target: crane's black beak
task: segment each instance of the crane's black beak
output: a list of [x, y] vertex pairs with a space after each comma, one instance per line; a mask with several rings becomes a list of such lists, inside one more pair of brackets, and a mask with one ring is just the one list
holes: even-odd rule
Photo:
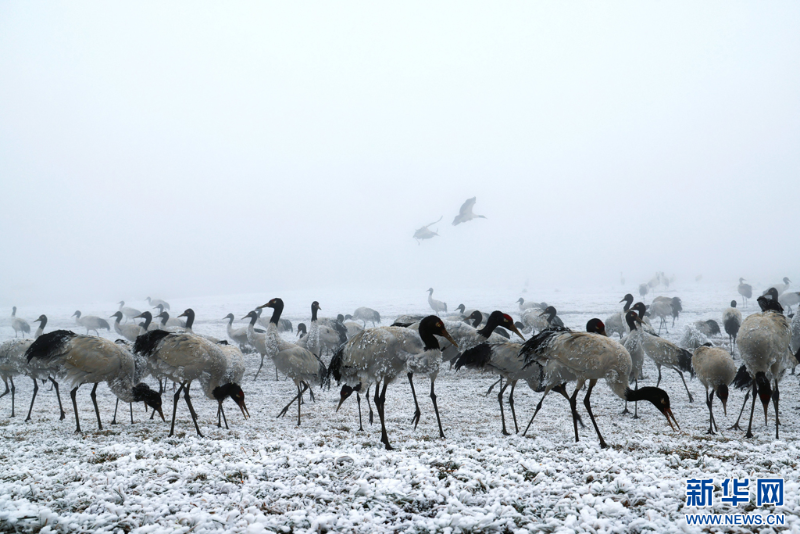
[[[680, 431], [680, 427], [673, 413], [670, 408], [665, 408], [663, 412], [670, 426], [673, 431], [675, 430], [675, 426], [674, 428], [672, 422], [673, 420], [677, 428]], [[671, 417], [672, 421], [670, 420]]]
[[509, 329], [513, 331], [515, 333], [524, 341], [525, 341], [525, 339], [521, 332], [520, 332], [516, 326], [517, 325], [511, 324], [513, 325], [509, 325]]
[[249, 419], [250, 415], [249, 416], [249, 411], [246, 406], [244, 400], [245, 399], [236, 399], [234, 396], [233, 400], [239, 407], [245, 419]]

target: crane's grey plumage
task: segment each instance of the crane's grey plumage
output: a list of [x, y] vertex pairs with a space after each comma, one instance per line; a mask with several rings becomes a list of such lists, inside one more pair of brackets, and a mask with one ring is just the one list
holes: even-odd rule
[[158, 308], [159, 312], [155, 317], [163, 319], [160, 324], [160, 328], [167, 327], [172, 327], [176, 328], [185, 329], [186, 325], [186, 321], [176, 318], [171, 317], [162, 304], [153, 307]]
[[546, 317], [543, 316], [543, 312], [537, 308], [531, 308], [523, 312], [521, 316], [521, 322], [534, 333], [541, 332], [549, 327], [549, 323]]
[[[779, 435], [778, 403], [779, 399], [778, 384], [786, 369], [792, 365], [793, 356], [790, 351], [791, 331], [787, 318], [780, 313], [769, 311], [750, 315], [744, 319], [740, 328], [737, 343], [746, 370], [751, 379], [753, 399], [746, 438], [752, 437], [752, 422], [756, 395], [758, 395], [763, 405], [766, 423], [769, 400], [773, 401], [776, 414], [776, 440]], [[738, 421], [734, 427], [738, 428]]]
[[134, 345], [134, 352], [146, 358], [152, 374], [157, 377], [164, 377], [180, 385], [173, 398], [173, 412], [169, 437], [173, 435], [178, 401], [182, 390], [198, 435], [202, 437], [195, 412], [189, 394], [191, 383], [197, 380], [207, 398], [217, 400], [219, 412], [223, 414], [222, 407], [223, 402], [229, 395], [239, 407], [246, 419], [249, 415], [244, 400], [244, 394], [238, 383], [226, 382], [231, 374], [229, 367], [229, 357], [220, 345], [205, 338], [189, 333], [172, 333], [161, 330], [154, 330], [139, 336]]
[[730, 354], [722, 348], [706, 346], [696, 348], [692, 357], [692, 365], [698, 379], [704, 386], [706, 390], [706, 403], [709, 410], [709, 434], [714, 434], [714, 426], [719, 430], [713, 414], [713, 398], [715, 393], [722, 403], [725, 414], [728, 395], [728, 387], [732, 382], [738, 370]]
[[442, 217], [438, 220], [428, 224], [416, 230], [413, 236], [418, 242], [420, 245], [422, 240], [430, 239], [439, 235], [438, 233], [429, 229], [429, 227], [441, 221]]
[[110, 326], [108, 321], [99, 317], [90, 315], [88, 316], [82, 316], [81, 312], [78, 309], [72, 316], [76, 318], [76, 323], [80, 326], [86, 329], [88, 335], [90, 331], [94, 331], [99, 336], [99, 329], [104, 329], [110, 331]]
[[546, 317], [549, 327], [563, 328], [565, 326], [562, 320], [557, 316], [557, 312], [556, 308], [552, 306], [548, 306], [545, 310], [540, 313], [540, 316]]
[[459, 214], [455, 217], [452, 224], [455, 226], [459, 224], [464, 223], [477, 218], [487, 218], [482, 215], [478, 215], [473, 213], [473, 209], [476, 202], [476, 197], [472, 197], [464, 202], [460, 208]]
[[119, 307], [118, 311], [122, 312], [126, 320], [126, 321], [132, 319], [136, 316], [140, 315], [141, 311], [137, 309], [130, 307], [125, 307], [125, 301], [119, 301]]
[[134, 384], [135, 365], [133, 355], [121, 345], [99, 337], [78, 335], [66, 330], [57, 330], [40, 336], [28, 349], [25, 355], [28, 362], [35, 360], [56, 364], [61, 367], [68, 384], [71, 388], [71, 396], [76, 419], [76, 433], [81, 431], [77, 408], [76, 393], [81, 384], [94, 383], [90, 396], [94, 405], [99, 429], [103, 429], [96, 399], [97, 384], [105, 381], [113, 393], [124, 402], [142, 401], [163, 415], [161, 411], [161, 395], [151, 389], [144, 383]]
[[[331, 362], [329, 373], [339, 382], [343, 382], [338, 409], [347, 398], [354, 392], [358, 393], [374, 384], [376, 388], [374, 399], [381, 423], [381, 441], [387, 450], [391, 450], [385, 423], [385, 396], [388, 385], [402, 372], [433, 374], [441, 361], [441, 351], [435, 334], [448, 338], [454, 344], [443, 323], [438, 317], [432, 315], [423, 319], [419, 325], [419, 330], [393, 326], [368, 329], [349, 340], [336, 354]], [[440, 426], [440, 436], [443, 436], [435, 394], [432, 388], [431, 396]], [[361, 424], [360, 396], [357, 396], [359, 407], [360, 430], [364, 430]]]
[[[689, 401], [693, 403], [693, 398], [686, 384], [683, 372], [688, 372], [694, 377], [694, 373], [691, 363], [691, 353], [684, 349], [665, 339], [652, 334], [644, 329], [637, 328], [645, 355], [651, 359], [657, 366], [659, 376], [656, 387], [660, 386], [661, 376], [661, 367], [663, 366], [674, 370], [679, 374], [688, 394]], [[637, 315], [637, 322], [640, 320]]]
[[590, 404], [590, 396], [596, 382], [602, 377], [613, 392], [622, 399], [631, 401], [648, 400], [665, 416], [671, 428], [673, 421], [678, 425], [670, 408], [669, 396], [662, 389], [649, 387], [633, 391], [628, 387], [632, 364], [630, 355], [622, 345], [601, 334], [576, 332], [553, 327], [526, 341], [520, 353], [527, 365], [539, 364], [544, 370], [545, 393], [556, 384], [564, 383], [564, 377], [574, 377], [577, 383], [570, 402], [576, 441], [579, 440], [576, 402], [577, 394], [588, 379], [589, 386], [583, 402], [590, 417], [602, 448], [607, 447], [594, 418]]
[[652, 303], [649, 309], [651, 315], [660, 319], [659, 332], [660, 333], [662, 325], [666, 331], [666, 321], [668, 317], [672, 316], [672, 326], [674, 326], [675, 320], [679, 315], [682, 310], [682, 303], [680, 297], [666, 297], [660, 296], [653, 299]]
[[366, 307], [359, 307], [353, 312], [352, 318], [357, 320], [361, 320], [366, 328], [366, 323], [371, 322], [375, 326], [381, 323], [381, 318], [379, 312], [373, 309]]
[[447, 312], [447, 303], [431, 298], [434, 291], [433, 287], [426, 291], [429, 293], [428, 300], [429, 305], [436, 315]]
[[170, 310], [170, 306], [169, 303], [161, 299], [151, 299], [151, 297], [147, 297], [147, 301], [149, 305], [155, 308], [157, 307], [161, 307], [161, 311]]
[[[146, 330], [146, 329], [137, 324], [121, 324], [120, 322], [123, 317], [123, 312], [118, 311], [109, 317], [115, 318], [114, 325], [114, 329], [116, 333], [122, 336], [129, 341], [134, 342], [138, 336]], [[139, 315], [132, 317], [134, 318], [139, 317]]]
[[[233, 328], [232, 324], [235, 318], [234, 313], [228, 313], [222, 320], [228, 319], [227, 330], [228, 337], [234, 342], [238, 344], [240, 348], [249, 346], [248, 334], [247, 333], [248, 327]], [[266, 331], [259, 329], [255, 329], [255, 332], [263, 334]]]
[[30, 333], [30, 326], [25, 319], [20, 318], [15, 316], [17, 309], [15, 305], [12, 309], [11, 322], [12, 327], [15, 332], [15, 337], [17, 337], [17, 334], [21, 332], [24, 339], [25, 335]]
[[284, 340], [278, 333], [278, 324], [284, 305], [281, 298], [273, 298], [267, 303], [258, 307], [262, 309], [268, 307], [273, 309], [273, 313], [265, 335], [266, 349], [268, 355], [272, 358], [277, 370], [294, 381], [298, 391], [297, 396], [290, 401], [279, 414], [278, 417], [285, 415], [292, 404], [296, 400], [298, 404], [298, 427], [301, 423], [301, 407], [303, 393], [308, 390], [313, 401], [314, 397], [310, 382], [317, 381], [323, 386], [327, 373], [327, 369], [323, 362], [309, 350]]
[[[318, 302], [314, 301], [312, 304], [312, 317], [310, 323], [310, 328], [301, 336], [297, 343], [298, 345], [307, 349], [316, 355], [320, 357], [326, 352], [335, 353], [339, 346], [346, 342], [348, 338], [348, 331], [342, 322], [328, 320], [326, 324], [321, 324], [322, 321], [317, 319], [317, 313], [321, 308]], [[298, 326], [298, 335], [300, 335], [300, 324], [305, 331], [305, 325], [301, 322]]]
[[737, 289], [739, 294], [743, 297], [743, 306], [746, 307], [747, 303], [747, 299], [752, 298], [752, 285], [744, 283], [745, 279], [740, 277], [739, 284]]

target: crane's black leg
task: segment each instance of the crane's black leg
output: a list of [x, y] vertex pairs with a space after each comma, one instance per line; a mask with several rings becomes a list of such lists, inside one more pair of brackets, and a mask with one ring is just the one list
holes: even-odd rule
[[691, 394], [688, 389], [688, 387], [685, 381], [685, 379], [682, 372], [676, 370], [681, 378], [686, 390], [688, 395], [689, 401], [691, 403], [693, 402], [693, 398]]
[[65, 414], [60, 397], [59, 386], [57, 382], [51, 377], [48, 379], [51, 381], [56, 393], [60, 411], [60, 419], [58, 420], [62, 420], [65, 419]]
[[366, 390], [365, 397], [366, 400], [368, 405], [369, 411], [369, 423], [372, 425], [374, 422], [374, 416], [372, 407], [369, 396], [370, 386], [368, 386]]
[[[224, 421], [226, 430], [228, 430], [229, 429], [226, 418], [224, 412], [223, 403], [219, 401], [218, 412], [221, 416], [223, 421]], [[219, 414], [218, 417], [218, 427], [222, 428], [219, 419]]]
[[779, 439], [779, 432], [778, 428], [780, 424], [778, 415], [779, 411], [778, 409], [779, 403], [779, 397], [778, 382], [776, 379], [774, 389], [772, 395], [773, 403], [776, 415], [775, 417], [776, 419], [776, 440]]
[[414, 386], [413, 381], [413, 373], [408, 372], [407, 375], [411, 388], [412, 394], [415, 404], [415, 412], [413, 416], [411, 421], [414, 425], [414, 429], [416, 430], [419, 421], [421, 416], [421, 412], [418, 404]]
[[751, 411], [749, 421], [748, 429], [746, 434], [746, 438], [753, 438], [752, 429], [752, 423], [755, 403], [757, 395], [757, 385], [754, 379], [753, 384], [753, 392], [752, 390], [753, 399], [751, 407]]
[[542, 406], [544, 400], [547, 395], [552, 388], [549, 386], [547, 386], [542, 397], [537, 405], [536, 409], [529, 422], [524, 432], [523, 431], [523, 436], [525, 436], [531, 425], [534, 419], [538, 413]]
[[132, 403], [129, 403], [130, 415], [131, 420], [131, 424], [134, 424], [133, 416], [133, 412]]
[[310, 384], [306, 383], [306, 385], [310, 395], [311, 401], [315, 403], [316, 402], [315, 399], [312, 388], [311, 388]]
[[662, 378], [661, 373], [661, 366], [659, 365], [657, 365], [658, 373], [658, 378], [656, 386], [657, 388], [660, 384], [660, 382]]
[[[264, 362], [264, 356], [262, 353], [261, 357], [261, 361], [258, 369], [254, 377], [254, 381], [256, 380], [263, 366]], [[277, 379], [277, 368], [276, 370], [276, 381]]]
[[501, 378], [494, 382], [488, 389], [485, 395], [486, 396], [488, 396], [497, 384], [501, 382], [502, 380], [502, 376]]
[[359, 431], [363, 431], [362, 417], [361, 406], [360, 393], [356, 391], [358, 408], [359, 418]]
[[199, 436], [204, 437], [200, 431], [199, 426], [197, 422], [197, 416], [192, 404], [190, 398], [189, 390], [191, 382], [187, 382], [184, 391], [184, 398], [190, 411], [196, 430]]
[[3, 376], [1, 377], [4, 383], [5, 387], [5, 391], [1, 394], [0, 393], [0, 398], [4, 397], [4, 396], [10, 392], [10, 391], [7, 380], [5, 376]]
[[706, 403], [709, 410], [709, 428], [707, 433], [711, 435], [715, 434], [714, 429], [715, 422], [713, 416], [713, 411], [712, 407], [713, 403], [713, 398], [714, 390], [712, 389], [709, 394], [709, 390], [706, 387]]
[[276, 365], [275, 368], [275, 381], [279, 381], [278, 371]]
[[70, 395], [72, 400], [76, 421], [76, 433], [80, 433], [81, 431], [80, 427], [78, 409], [77, 410], [76, 393], [80, 386], [76, 386], [75, 388], [71, 390]]
[[[385, 401], [386, 391], [388, 384], [388, 380], [385, 380], [381, 391], [380, 400], [380, 406], [379, 415], [381, 419], [382, 427], [382, 440], [385, 446], [385, 450], [391, 450], [393, 449], [389, 442], [388, 438], [388, 434], [386, 430], [385, 423]], [[376, 388], [376, 394], [377, 392], [377, 386]]]
[[[598, 436], [601, 448], [607, 448], [607, 445], [602, 436], [597, 425], [591, 409], [590, 402], [590, 396], [593, 389], [597, 381], [596, 379], [589, 380], [588, 390], [583, 402]], [[575, 427], [577, 433], [577, 424]]]
[[283, 408], [276, 418], [280, 418], [288, 413], [288, 410], [297, 399], [299, 405], [301, 393], [300, 395], [300, 384], [303, 382], [296, 382], [296, 386], [298, 390], [298, 394], [294, 396], [292, 400]]
[[302, 399], [302, 396], [305, 391], [308, 387], [306, 383], [304, 382], [299, 383], [302, 384], [303, 388], [301, 391], [300, 386], [299, 384], [298, 387], [298, 420], [297, 425], [300, 426], [301, 422], [301, 406], [300, 399]]
[[509, 402], [512, 414], [512, 416], [515, 426], [515, 433], [519, 433], [515, 412], [514, 401], [513, 396], [514, 390], [517, 382], [516, 380], [512, 382], [509, 397]]
[[172, 419], [170, 432], [168, 436], [169, 437], [173, 436], [178, 402], [180, 398], [180, 394], [183, 389], [184, 385], [182, 383], [181, 386], [178, 390], [173, 397], [174, 401]]
[[[567, 391], [566, 387], [566, 383], [562, 383], [552, 388], [552, 390], [561, 394], [569, 403], [570, 397]], [[586, 428], [579, 413], [578, 414], [576, 410], [575, 414], [577, 417], [577, 421], [581, 429], [582, 428]]]
[[92, 400], [96, 414], [99, 430], [102, 430], [102, 425], [99, 412], [99, 408], [96, 401], [96, 390], [98, 386], [98, 383], [95, 383], [90, 393], [90, 396]]
[[444, 439], [445, 437], [442, 426], [438, 409], [437, 401], [437, 397], [434, 390], [435, 378], [431, 380], [431, 388], [430, 397], [432, 401], [434, 408], [436, 416], [440, 434], [440, 438]]
[[505, 390], [508, 386], [508, 381], [505, 385], [501, 385], [498, 395], [498, 400], [500, 407], [502, 427], [502, 434], [507, 436], [510, 435], [507, 431], [505, 423], [503, 401], [503, 394]]
[[110, 423], [111, 425], [115, 425], [117, 424], [116, 420], [116, 416], [118, 408], [119, 402], [119, 398], [116, 399], [114, 414], [111, 422]]
[[31, 418], [31, 414], [33, 405], [39, 389], [36, 379], [33, 379], [34, 387], [30, 406], [28, 414], [26, 419], [25, 420], [26, 422], [30, 420]]
[[749, 398], [750, 392], [748, 389], [741, 408], [740, 413], [734, 425], [733, 425], [728, 429], [731, 430], [735, 429], [737, 430], [741, 430], [739, 423], [747, 402]]
[[575, 390], [573, 394], [569, 400], [573, 419], [573, 423], [575, 436], [575, 441], [578, 442], [579, 440], [577, 418], [577, 403], [576, 401], [578, 392], [579, 392], [583, 385], [583, 381], [578, 381]]

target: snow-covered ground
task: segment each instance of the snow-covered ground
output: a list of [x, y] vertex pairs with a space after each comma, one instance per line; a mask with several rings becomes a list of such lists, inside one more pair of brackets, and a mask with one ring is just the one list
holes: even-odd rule
[[[732, 390], [726, 418], [717, 400], [714, 409], [723, 435], [707, 436], [708, 414], [699, 382], [688, 382], [696, 400], [691, 405], [676, 372], [666, 371], [661, 386], [668, 391], [681, 432], [671, 432], [663, 416], [647, 403], [640, 403], [638, 421], [620, 413], [624, 405], [601, 381], [592, 396], [594, 414], [610, 448], [601, 450], [581, 403], [579, 407], [587, 426], [575, 444], [567, 401], [551, 395], [528, 435], [501, 436], [497, 395], [483, 396], [494, 378], [474, 372], [444, 370], [435, 384], [446, 438], [440, 440], [425, 378], [414, 380], [424, 415], [416, 431], [410, 423], [414, 407], [407, 381], [398, 379], [387, 391], [387, 428], [395, 451], [385, 451], [379, 442], [379, 424], [368, 425], [364, 402], [365, 432], [358, 432], [357, 405], [353, 396], [337, 414], [338, 387], [316, 392], [316, 402], [302, 405], [302, 426], [296, 427], [296, 410], [280, 420], [275, 417], [296, 391], [292, 382], [276, 379], [269, 361], [257, 383], [251, 379], [259, 358], [248, 354], [248, 372], [243, 385], [252, 418], [245, 422], [232, 403], [226, 404], [230, 430], [216, 428], [216, 404], [195, 388], [195, 406], [206, 438], [197, 438], [183, 399], [179, 404], [175, 438], [167, 438], [169, 424], [148, 419], [141, 404], [134, 406], [135, 424], [131, 425], [126, 406], [118, 425], [109, 425], [116, 400], [104, 384], [97, 390], [104, 429], [98, 432], [87, 385], [78, 390], [78, 403], [84, 434], [76, 435], [68, 392], [61, 391], [68, 417], [59, 422], [54, 394], [41, 387], [31, 422], [23, 422], [33, 388], [29, 379], [17, 378], [17, 417], [10, 418], [10, 394], [0, 400], [0, 531], [209, 532], [478, 532], [700, 532], [684, 522], [686, 478], [713, 478], [717, 486], [726, 478], [785, 477], [785, 503], [782, 507], [741, 505], [739, 511], [785, 514], [787, 530], [800, 531], [798, 379], [787, 374], [781, 385], [781, 440], [774, 440], [774, 413], [766, 429], [760, 405], [756, 406], [755, 439], [745, 440], [743, 431], [727, 430], [738, 414], [744, 393]], [[399, 313], [427, 312], [426, 293], [400, 293], [372, 301], [299, 294], [216, 297], [173, 303], [173, 316], [191, 305], [198, 314], [195, 331], [225, 337], [224, 315], [230, 311], [240, 317], [272, 296], [280, 296], [287, 302], [286, 318], [307, 321], [311, 299], [320, 300], [325, 315], [350, 312], [361, 304], [379, 309], [386, 325]], [[610, 316], [625, 291], [608, 288], [590, 292], [566, 291], [525, 295], [555, 305], [567, 326], [582, 330], [588, 318]], [[661, 294], [682, 296], [684, 313], [666, 338], [678, 340], [685, 325], [698, 319], [717, 319], [736, 293], [734, 289], [689, 284]], [[518, 316], [514, 293], [473, 294], [467, 305], [488, 311], [499, 308]], [[68, 308], [19, 310], [29, 320], [44, 312], [50, 319], [47, 330], [75, 327]], [[514, 394], [519, 423], [524, 428], [540, 396], [521, 384]], [[644, 385], [655, 385], [656, 368], [646, 360]], [[109, 304], [82, 312], [108, 316], [116, 309]], [[770, 531], [769, 527], [727, 527], [729, 531]], [[710, 511], [726, 514], [737, 509], [718, 503]], [[0, 341], [14, 336], [6, 323], [0, 329]], [[164, 395], [165, 415], [171, 416], [171, 395]], [[712, 340], [727, 347], [727, 335]]]

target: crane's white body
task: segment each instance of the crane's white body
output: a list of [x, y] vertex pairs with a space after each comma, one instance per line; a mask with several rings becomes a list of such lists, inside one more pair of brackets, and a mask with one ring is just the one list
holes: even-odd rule
[[148, 304], [154, 308], [161, 306], [163, 312], [163, 309], [170, 310], [170, 306], [169, 303], [161, 299], [153, 299], [149, 297], [146, 299], [148, 302]]
[[118, 314], [113, 324], [114, 329], [117, 334], [132, 342], [136, 340], [139, 335], [144, 332], [144, 329], [137, 324], [121, 324]]
[[738, 344], [742, 359], [750, 375], [755, 377], [757, 373], [765, 373], [767, 379], [779, 381], [786, 368], [790, 367], [793, 356], [789, 350], [791, 339], [791, 331], [788, 321], [785, 316], [774, 312], [767, 312], [753, 314], [745, 318], [739, 330]]
[[141, 314], [140, 310], [125, 306], [125, 302], [120, 300], [118, 311], [122, 312], [122, 313], [126, 320], [131, 320], [136, 316]]
[[716, 347], [701, 346], [696, 349], [692, 357], [692, 364], [698, 379], [705, 387], [707, 394], [709, 389], [716, 390], [719, 386], [723, 385], [727, 386], [731, 384], [737, 372], [737, 368], [730, 354], [722, 348]]
[[21, 332], [23, 337], [28, 333], [30, 333], [30, 326], [26, 320], [16, 316], [16, 312], [17, 308], [13, 306], [12, 310], [11, 321], [11, 325], [15, 333], [15, 337]]
[[88, 315], [88, 316], [81, 315], [78, 310], [76, 318], [76, 324], [86, 329], [88, 335], [90, 331], [94, 331], [99, 336], [99, 329], [104, 329], [109, 330], [110, 328], [108, 321], [97, 316]]

